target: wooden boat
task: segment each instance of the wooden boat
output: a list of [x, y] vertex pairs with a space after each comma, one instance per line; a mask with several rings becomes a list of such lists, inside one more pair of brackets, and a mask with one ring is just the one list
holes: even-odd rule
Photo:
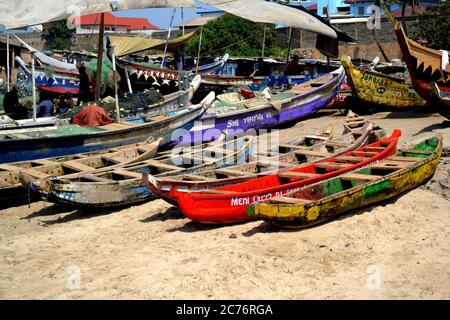
[[427, 106], [427, 102], [416, 93], [411, 84], [402, 79], [395, 78], [375, 71], [366, 70], [355, 66], [352, 63], [350, 57], [347, 56], [340, 59], [347, 75], [347, 83], [351, 86], [353, 97], [357, 98], [363, 103], [371, 105], [376, 105], [384, 107], [403, 108], [418, 108]]
[[[171, 88], [178, 89], [180, 80], [183, 80], [183, 76], [180, 72], [188, 73], [195, 72], [195, 70], [181, 71], [165, 68], [161, 68], [146, 64], [131, 61], [121, 58], [116, 58], [118, 66], [124, 70], [126, 70], [130, 76], [132, 83], [137, 84], [144, 84], [147, 88], [151, 87], [160, 88], [165, 85]], [[220, 60], [210, 64], [199, 66], [199, 71], [197, 72], [203, 76], [218, 70], [225, 64], [229, 57], [226, 53]]]
[[435, 89], [435, 83], [443, 96], [450, 95], [450, 63], [443, 68], [443, 56], [444, 52], [425, 47], [407, 37], [400, 22], [395, 22], [395, 31], [403, 56], [403, 58], [407, 65], [409, 73], [411, 77], [413, 87], [421, 97], [429, 102], [433, 105], [439, 106], [442, 114], [450, 119], [450, 114], [448, 100], [442, 99]]
[[134, 117], [120, 123], [113, 123], [105, 126], [92, 128], [69, 125], [41, 128], [36, 128], [32, 130], [24, 129], [4, 130], [0, 131], [0, 163], [14, 162], [61, 156], [65, 155], [89, 152], [142, 142], [150, 135], [164, 138], [162, 145], [171, 143], [173, 132], [178, 129], [188, 130], [193, 126], [193, 121], [201, 116], [214, 100], [214, 92], [207, 96], [199, 105], [187, 106], [187, 102], [191, 99], [200, 81], [200, 76], [196, 76], [189, 89], [182, 93], [173, 94], [170, 100], [150, 106], [145, 112], [145, 117], [140, 117], [141, 123], [136, 122]]
[[31, 184], [31, 189], [41, 194], [47, 201], [69, 205], [76, 207], [93, 208], [116, 208], [136, 204], [155, 199], [155, 196], [142, 184], [142, 172], [148, 172], [154, 175], [166, 172], [177, 172], [185, 174], [195, 174], [203, 170], [229, 166], [247, 161], [251, 153], [251, 148], [254, 140], [250, 135], [229, 141], [220, 141], [195, 148], [188, 148], [180, 147], [166, 152], [151, 160], [139, 162], [83, 173], [70, 174], [56, 178], [51, 177]]
[[[205, 115], [199, 119], [191, 130], [179, 138], [179, 143], [186, 144], [197, 144], [210, 141], [211, 138], [218, 135], [217, 133], [227, 130], [231, 133], [243, 132], [247, 134], [260, 129], [266, 129], [289, 122], [293, 122], [310, 115], [316, 112], [327, 105], [338, 94], [340, 86], [344, 79], [345, 73], [342, 67], [340, 69], [300, 85], [295, 86], [291, 89], [284, 92], [273, 95], [270, 99], [258, 97], [231, 104], [220, 102], [215, 102]], [[214, 136], [211, 132], [217, 132]]]
[[[215, 189], [239, 183], [287, 169], [297, 167], [306, 163], [312, 163], [341, 153], [348, 152], [368, 143], [371, 137], [375, 132], [374, 125], [367, 120], [361, 125], [357, 119], [350, 118], [346, 120], [351, 124], [358, 124], [353, 129], [346, 125], [344, 127], [344, 133], [334, 140], [330, 134], [322, 136], [314, 136], [308, 135], [287, 144], [283, 144], [253, 157], [251, 162], [222, 169], [200, 172], [194, 176], [169, 173], [161, 174], [157, 178], [143, 172], [143, 182], [154, 194], [172, 204], [176, 205], [176, 201], [171, 197], [170, 190], [175, 189], [181, 192], [188, 192]], [[380, 139], [384, 137], [384, 131], [382, 131]], [[378, 136], [373, 140], [379, 140]]]
[[169, 194], [176, 202], [182, 213], [188, 218], [194, 221], [204, 223], [231, 223], [244, 221], [250, 218], [246, 213], [246, 207], [253, 202], [262, 201], [275, 196], [280, 196], [304, 186], [348, 172], [393, 155], [396, 151], [397, 142], [401, 134], [399, 130], [394, 130], [391, 136], [355, 150], [318, 161], [253, 179], [248, 181], [220, 188], [195, 192], [183, 192], [173, 188]]
[[418, 186], [433, 176], [439, 161], [442, 151], [442, 135], [425, 140], [411, 148], [399, 151], [396, 155], [358, 170], [343, 174], [336, 177], [307, 186], [287, 194], [251, 204], [247, 209], [248, 215], [252, 218], [259, 218], [278, 226], [289, 228], [299, 228], [306, 227], [323, 222], [348, 211], [389, 199]]
[[111, 168], [120, 165], [143, 161], [154, 157], [163, 139], [162, 138], [155, 140], [152, 136], [144, 142], [137, 144], [119, 147], [97, 152], [73, 155], [67, 156], [4, 164], [0, 164], [0, 203], [10, 206], [21, 202], [27, 199], [27, 190], [31, 182], [40, 179], [52, 176], [56, 177], [79, 172], [87, 172], [96, 170], [100, 168]]
[[[36, 86], [39, 90], [46, 91], [51, 93], [60, 95], [69, 92], [74, 96], [78, 95], [79, 91], [79, 85], [80, 81], [79, 72], [77, 71], [63, 69], [50, 67], [51, 68], [47, 68], [40, 66], [36, 66], [35, 70], [35, 74]], [[21, 58], [17, 57], [16, 56], [16, 60], [21, 68], [26, 74], [30, 78], [32, 77], [31, 72], [25, 63]], [[90, 92], [93, 93], [95, 92], [95, 87], [90, 86]]]

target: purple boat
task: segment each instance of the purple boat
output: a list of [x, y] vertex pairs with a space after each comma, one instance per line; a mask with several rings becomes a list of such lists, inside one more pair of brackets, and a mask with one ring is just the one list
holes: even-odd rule
[[234, 99], [217, 100], [195, 124], [189, 131], [177, 130], [172, 135], [172, 144], [195, 145], [215, 140], [225, 131], [232, 136], [240, 136], [244, 134], [257, 134], [257, 130], [272, 128], [282, 124], [299, 120], [316, 112], [327, 105], [336, 97], [345, 78], [345, 73], [342, 67], [334, 71], [315, 79], [293, 87], [289, 90], [274, 95], [258, 93], [256, 97], [245, 100]]

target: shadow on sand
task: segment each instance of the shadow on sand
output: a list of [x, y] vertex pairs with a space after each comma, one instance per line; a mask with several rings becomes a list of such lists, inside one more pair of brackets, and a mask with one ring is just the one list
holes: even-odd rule
[[302, 228], [294, 229], [287, 229], [276, 226], [269, 223], [263, 222], [259, 225], [241, 234], [245, 237], [250, 237], [256, 234], [261, 233], [290, 232], [300, 232], [303, 230], [319, 227], [324, 224], [334, 221], [341, 221], [351, 217], [366, 214], [374, 208], [379, 206], [383, 207], [390, 204], [394, 204], [398, 199], [406, 193], [384, 201], [377, 204], [373, 204], [362, 208], [349, 211], [333, 218], [311, 226]]
[[164, 222], [162, 221], [173, 220], [180, 220], [185, 218], [179, 210], [178, 208], [174, 207], [169, 207], [165, 212], [161, 213], [157, 213], [147, 218], [140, 220], [140, 222], [145, 223], [149, 223], [159, 221]]
[[448, 120], [446, 120], [440, 123], [436, 123], [428, 126], [422, 129], [418, 132], [413, 135], [414, 136], [421, 135], [419, 134], [432, 132], [435, 130], [439, 129], [450, 128], [450, 121]]

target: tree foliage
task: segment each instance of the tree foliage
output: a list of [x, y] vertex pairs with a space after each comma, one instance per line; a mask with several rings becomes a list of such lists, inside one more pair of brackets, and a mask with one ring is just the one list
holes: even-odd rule
[[427, 46], [436, 49], [450, 50], [450, 6], [447, 1], [445, 3], [437, 5], [429, 6], [427, 8], [426, 15], [422, 15], [418, 16], [418, 21], [415, 25], [415, 31], [412, 38], [416, 40], [421, 39], [427, 40]]
[[[262, 45], [264, 37], [264, 28], [266, 28], [265, 47], [265, 56], [276, 54], [280, 51], [276, 46], [275, 30], [273, 26], [269, 26], [252, 22], [230, 14], [226, 14], [216, 19], [212, 20], [203, 26], [203, 34], [201, 50], [201, 55], [219, 55], [226, 52], [234, 56], [260, 56], [262, 53]], [[186, 51], [186, 55], [197, 56], [200, 37], [200, 31], [187, 46]]]
[[46, 41], [46, 45], [48, 49], [55, 50], [59, 50], [70, 49], [72, 42], [72, 38], [75, 34], [75, 30], [71, 30], [68, 28], [65, 19], [60, 21], [52, 22], [45, 27], [46, 31], [42, 35], [42, 39]]

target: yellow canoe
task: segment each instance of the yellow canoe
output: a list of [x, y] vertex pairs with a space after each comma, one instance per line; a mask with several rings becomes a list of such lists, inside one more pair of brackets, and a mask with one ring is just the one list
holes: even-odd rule
[[384, 107], [409, 108], [425, 107], [428, 103], [416, 93], [412, 85], [404, 80], [396, 78], [377, 72], [362, 69], [357, 67], [352, 64], [350, 57], [347, 56], [340, 59], [347, 75], [347, 83], [351, 86], [353, 95], [363, 102], [370, 104], [380, 105]]

